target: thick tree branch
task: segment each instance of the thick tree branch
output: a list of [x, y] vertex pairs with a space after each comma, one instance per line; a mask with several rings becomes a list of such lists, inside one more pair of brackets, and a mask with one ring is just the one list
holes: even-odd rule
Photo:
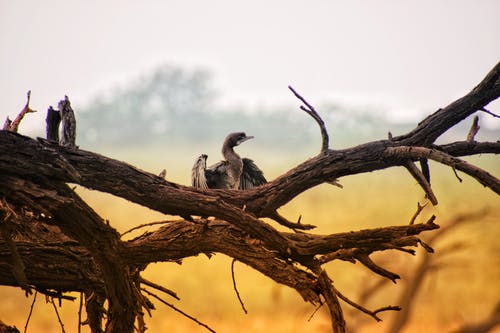
[[109, 316], [106, 331], [113, 332], [117, 330], [121, 332], [132, 332], [135, 318], [135, 312], [131, 311], [136, 305], [136, 295], [130, 282], [129, 273], [117, 255], [120, 245], [119, 235], [111, 228], [65, 184], [44, 182], [40, 185], [34, 182], [24, 181], [10, 177], [0, 177], [3, 184], [7, 186], [8, 194], [0, 189], [0, 194], [6, 197], [12, 202], [21, 207], [30, 202], [35, 203], [33, 207], [43, 207], [41, 211], [46, 213], [46, 216], [51, 217], [47, 222], [57, 222], [57, 226], [67, 235], [77, 241], [88, 249], [100, 270], [105, 285], [106, 295], [110, 303]]
[[[152, 262], [161, 261], [172, 261], [208, 252], [217, 252], [226, 254], [250, 266], [279, 283], [295, 289], [306, 301], [317, 304], [318, 300], [318, 292], [314, 284], [316, 277], [278, 257], [240, 230], [223, 221], [193, 222], [181, 220], [174, 221], [154, 232], [145, 234], [133, 240], [124, 243], [119, 252], [120, 262], [130, 267], [142, 267]], [[92, 287], [98, 290], [104, 286], [101, 276], [89, 252], [76, 243], [64, 243], [59, 246], [47, 244], [29, 247], [29, 242], [15, 242], [21, 256], [30, 262], [50, 265], [54, 268], [49, 271], [39, 271], [28, 267], [27, 274], [29, 281], [48, 289], [73, 290], [80, 291], [84, 288]], [[407, 226], [383, 228], [372, 232], [368, 230], [349, 233], [343, 233], [324, 236], [316, 236], [315, 240], [305, 234], [286, 234], [296, 243], [302, 242], [302, 248], [316, 243], [322, 246], [312, 246], [327, 254], [352, 249], [365, 253], [390, 249], [389, 243], [400, 246], [409, 235], [428, 229], [418, 224], [414, 228]], [[17, 285], [10, 272], [9, 265], [0, 267], [0, 284]], [[0, 262], [8, 263], [9, 250], [6, 243], [0, 241]], [[67, 279], [57, 278], [60, 271], [72, 267], [73, 275], [64, 274]], [[83, 281], [94, 281], [92, 285]], [[373, 239], [364, 243], [360, 240]], [[307, 259], [303, 264], [310, 264]], [[410, 242], [416, 246], [417, 241]], [[344, 259], [341, 255], [336, 259]], [[52, 285], [46, 283], [53, 280]], [[342, 246], [344, 250], [337, 250]], [[47, 251], [51, 255], [44, 255]]]
[[[131, 332], [137, 315], [141, 331], [145, 329], [141, 309], [152, 309], [144, 295], [140, 293], [140, 273], [149, 263], [159, 261], [176, 261], [201, 253], [223, 253], [250, 266], [281, 284], [294, 288], [308, 303], [319, 304], [323, 299], [328, 306], [334, 332], [345, 332], [345, 321], [337, 298], [341, 296], [320, 264], [333, 260], [358, 261], [374, 272], [393, 280], [399, 276], [374, 263], [369, 255], [377, 251], [396, 250], [414, 254], [411, 248], [420, 245], [430, 252], [434, 250], [417, 237], [421, 232], [438, 228], [433, 217], [425, 223], [381, 228], [326, 235], [281, 232], [258, 218], [269, 217], [293, 229], [309, 229], [312, 225], [293, 223], [278, 214], [277, 210], [305, 190], [341, 177], [404, 165], [417, 180], [433, 203], [438, 201], [430, 187], [430, 170], [426, 160], [430, 159], [467, 173], [500, 195], [500, 180], [483, 170], [457, 157], [483, 153], [500, 153], [500, 143], [478, 143], [472, 140], [476, 131], [470, 135], [470, 140], [444, 145], [435, 145], [434, 141], [448, 129], [500, 96], [500, 63], [468, 94], [425, 119], [412, 131], [402, 136], [371, 142], [343, 150], [328, 150], [328, 133], [320, 116], [304, 98], [290, 88], [305, 105], [300, 108], [312, 116], [320, 127], [322, 138], [321, 154], [304, 162], [271, 182], [252, 190], [200, 190], [173, 183], [127, 164], [90, 152], [75, 149], [76, 122], [67, 98], [60, 103], [64, 129], [61, 144], [41, 139], [36, 141], [11, 132], [0, 131], [0, 198], [16, 209], [16, 215], [9, 221], [14, 227], [0, 244], [0, 284], [22, 285], [14, 273], [20, 257], [25, 263], [34, 263], [25, 267], [24, 276], [28, 283], [44, 293], [60, 295], [63, 290], [85, 292], [90, 326], [93, 332], [102, 332], [103, 304], [108, 304], [106, 332]], [[170, 222], [156, 231], [144, 234], [128, 242], [121, 241], [120, 235], [79, 198], [66, 184], [73, 183], [112, 194], [166, 214], [183, 216], [189, 219]], [[412, 163], [417, 160], [421, 162], [422, 172]], [[41, 227], [46, 226], [47, 233], [37, 234]], [[56, 142], [53, 128], [49, 139]], [[377, 310], [370, 314], [376, 319]], [[17, 251], [18, 259], [11, 255]], [[39, 270], [50, 266], [51, 270]]]
[[473, 90], [463, 97], [455, 101], [446, 107], [437, 111], [425, 119], [413, 130], [409, 133], [395, 138], [392, 140], [399, 142], [403, 145], [414, 145], [425, 146], [432, 143], [440, 136], [449, 129], [476, 111], [481, 110], [492, 101], [500, 97], [500, 63], [499, 61], [487, 75]]
[[328, 307], [332, 324], [332, 329], [334, 333], [342, 333], [346, 332], [346, 324], [343, 316], [343, 312], [334, 289], [333, 285], [333, 281], [330, 279], [325, 270], [317, 267], [316, 272], [318, 276], [318, 283], [320, 287], [322, 294]]
[[500, 154], [500, 141], [494, 142], [476, 142], [458, 141], [460, 142], [455, 142], [438, 146], [433, 146], [434, 149], [440, 150], [452, 156], [458, 157], [459, 156], [467, 156], [481, 154]]

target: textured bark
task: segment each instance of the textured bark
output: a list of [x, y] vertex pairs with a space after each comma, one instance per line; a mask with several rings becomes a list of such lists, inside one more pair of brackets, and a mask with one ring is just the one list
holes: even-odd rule
[[47, 110], [46, 125], [46, 136], [47, 140], [54, 142], [59, 142], [59, 127], [61, 120], [61, 116], [60, 111], [54, 110], [51, 105]]
[[[281, 232], [260, 218], [268, 217], [293, 229], [307, 229], [311, 227], [288, 221], [276, 212], [279, 208], [307, 189], [323, 183], [335, 183], [337, 178], [398, 166], [407, 167], [435, 205], [437, 200], [431, 186], [428, 158], [466, 173], [494, 191], [500, 194], [500, 181], [488, 172], [464, 161], [459, 157], [483, 153], [500, 153], [500, 142], [479, 143], [472, 140], [437, 145], [433, 142], [448, 129], [500, 96], [500, 65], [497, 65], [478, 86], [467, 95], [423, 120], [413, 131], [401, 136], [372, 142], [342, 150], [328, 150], [328, 135], [324, 124], [315, 109], [294, 91], [295, 95], [307, 106], [300, 107], [317, 121], [322, 133], [321, 153], [265, 185], [247, 191], [225, 190], [201, 190], [173, 183], [124, 163], [92, 152], [76, 149], [74, 114], [66, 123], [63, 145], [53, 142], [57, 130], [51, 129], [50, 141], [42, 139], [34, 140], [13, 132], [0, 131], [0, 215], [4, 225], [0, 242], [0, 284], [32, 288], [50, 295], [68, 291], [80, 291], [86, 294], [86, 308], [92, 332], [101, 332], [103, 319], [106, 312], [105, 332], [132, 332], [138, 314], [153, 309], [139, 289], [140, 273], [149, 263], [160, 261], [175, 261], [201, 253], [223, 253], [250, 266], [279, 283], [295, 289], [305, 301], [328, 306], [334, 332], [345, 332], [345, 324], [338, 298], [375, 317], [378, 311], [398, 309], [390, 307], [369, 311], [342, 296], [337, 290], [321, 265], [333, 260], [357, 261], [375, 273], [393, 281], [400, 276], [377, 265], [370, 257], [373, 252], [393, 250], [415, 253], [411, 248], [420, 245], [432, 252], [419, 238], [420, 233], [438, 228], [433, 217], [425, 223], [396, 226], [327, 235], [299, 232]], [[66, 184], [72, 183], [111, 194], [163, 213], [183, 217], [151, 233], [147, 233], [131, 241], [125, 241]], [[59, 108], [69, 110], [69, 101], [66, 97]], [[419, 160], [422, 171], [415, 164]]]

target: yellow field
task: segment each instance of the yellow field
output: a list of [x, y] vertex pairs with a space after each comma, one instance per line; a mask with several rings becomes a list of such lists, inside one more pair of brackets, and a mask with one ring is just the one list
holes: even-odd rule
[[[444, 224], [455, 216], [488, 207], [491, 213], [481, 221], [476, 221], [459, 228], [435, 246], [438, 266], [426, 278], [415, 301], [415, 306], [410, 324], [404, 332], [447, 332], [465, 322], [475, 322], [487, 317], [500, 297], [500, 246], [498, 240], [500, 233], [500, 201], [498, 196], [463, 174], [464, 182], [459, 184], [451, 169], [431, 164], [434, 190], [440, 202], [436, 208], [426, 208], [420, 216], [421, 221], [436, 213], [438, 224]], [[209, 259], [204, 256], [185, 259], [182, 265], [170, 263], [151, 264], [145, 272], [144, 276], [177, 292], [182, 301], [164, 298], [219, 332], [330, 332], [330, 324], [324, 308], [308, 321], [314, 310], [313, 306], [305, 303], [293, 290], [279, 285], [240, 263], [235, 266], [237, 285], [250, 314], [244, 315], [233, 290], [230, 267], [231, 259], [219, 254]], [[404, 169], [394, 169], [339, 179], [345, 189], [323, 185], [306, 192], [282, 209], [281, 213], [293, 220], [302, 214], [302, 222], [317, 225], [316, 233], [330, 233], [384, 226], [407, 224], [414, 212], [418, 201], [423, 201], [422, 191]], [[108, 195], [79, 188], [78, 192], [105, 218], [121, 233], [137, 224], [164, 219], [163, 215]], [[374, 259], [385, 267], [401, 275], [402, 279], [395, 285], [390, 283], [365, 305], [371, 308], [394, 305], [423, 254], [419, 249], [417, 256], [392, 252], [375, 255]], [[115, 157], [157, 174], [167, 167], [167, 179], [185, 184], [189, 183], [189, 173], [193, 157], [174, 154], [155, 159], [148, 155], [115, 152]], [[326, 266], [338, 289], [353, 300], [357, 299], [362, 289], [379, 278], [361, 266], [342, 262], [334, 262]], [[32, 298], [24, 298], [24, 293], [14, 288], [0, 287], [0, 319], [23, 330]], [[208, 332], [204, 329], [158, 302], [154, 302], [157, 309], [146, 322], [151, 332]], [[30, 323], [28, 332], [60, 332], [54, 309], [39, 295]], [[347, 317], [348, 326], [360, 326], [359, 332], [383, 332], [396, 313], [381, 313], [383, 323], [377, 323], [364, 315], [352, 312], [348, 305], [342, 304]], [[294, 160], [260, 164], [269, 180], [286, 171], [308, 156], [296, 156]], [[76, 332], [78, 302], [64, 302], [60, 309], [67, 332]], [[500, 175], [500, 166], [497, 158], [476, 158], [472, 161], [478, 162], [496, 176]], [[464, 242], [464, 248], [447, 256], [439, 257], [439, 250], [456, 241]], [[271, 160], [260, 154], [255, 160]]]

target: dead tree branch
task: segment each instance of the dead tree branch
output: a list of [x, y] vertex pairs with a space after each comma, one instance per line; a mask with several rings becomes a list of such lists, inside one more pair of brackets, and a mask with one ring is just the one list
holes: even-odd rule
[[427, 178], [422, 171], [419, 170], [411, 160], [408, 160], [404, 165], [407, 169], [411, 175], [412, 175], [422, 188], [426, 194], [426, 196], [433, 205], [437, 205], [438, 203], [437, 199], [433, 192], [430, 184]]
[[323, 120], [313, 106], [306, 101], [306, 99], [301, 96], [295, 89], [290, 86], [288, 87], [297, 98], [304, 103], [305, 106], [300, 106], [300, 109], [309, 114], [317, 123], [319, 125], [322, 139], [321, 153], [326, 153], [329, 148], [329, 135]]
[[[72, 148], [76, 147], [75, 140], [76, 142], [76, 121], [74, 113], [69, 100], [67, 96], [65, 96], [64, 100], [61, 100], [58, 105], [62, 126], [62, 135], [60, 140], [60, 144]], [[49, 140], [51, 138], [46, 138]]]
[[194, 317], [190, 315], [179, 309], [172, 304], [168, 302], [167, 302], [157, 295], [151, 292], [146, 289], [142, 289], [142, 291], [158, 300], [162, 303], [171, 308], [175, 311], [179, 313], [201, 326], [206, 328], [209, 332], [216, 333], [216, 331], [211, 328], [206, 324], [203, 323]]
[[231, 264], [231, 272], [233, 284], [233, 287], [239, 302], [245, 314], [249, 313], [248, 312], [242, 300], [239, 292], [237, 288], [234, 271], [234, 265], [236, 261], [234, 258]]
[[29, 107], [31, 94], [31, 91], [27, 91], [27, 101], [24, 107], [15, 119], [12, 121], [7, 117], [5, 122], [4, 125], [3, 130], [5, 130], [13, 132], [18, 132], [19, 125], [26, 114], [37, 112]]
[[[105, 332], [133, 332], [135, 319], [139, 320], [141, 331], [145, 329], [142, 309], [152, 309], [143, 293], [165, 302], [140, 286], [140, 282], [169, 294], [168, 289], [141, 279], [139, 273], [150, 263], [160, 261], [176, 261], [201, 253], [223, 253], [253, 268], [277, 282], [295, 289], [305, 301], [317, 305], [323, 302], [328, 306], [334, 332], [345, 332], [345, 322], [338, 298], [343, 298], [321, 265], [332, 260], [358, 261], [372, 271], [393, 281], [400, 277], [370, 260], [373, 252], [395, 250], [413, 254], [413, 247], [420, 245], [431, 253], [433, 249], [419, 238], [420, 233], [439, 228], [433, 217], [425, 223], [395, 226], [326, 235], [298, 232], [281, 232], [260, 218], [268, 217], [296, 229], [310, 229], [312, 225], [293, 223], [278, 214], [278, 209], [306, 190], [323, 183], [329, 183], [341, 177], [395, 167], [407, 167], [422, 187], [432, 203], [437, 205], [437, 195], [431, 191], [428, 158], [464, 172], [500, 195], [500, 182], [495, 176], [458, 157], [486, 153], [500, 154], [500, 143], [480, 143], [470, 140], [437, 146], [434, 141], [444, 132], [500, 96], [500, 63], [477, 86], [468, 94], [426, 118], [412, 131], [404, 135], [340, 150], [330, 150], [326, 128], [322, 119], [313, 107], [290, 87], [292, 91], [305, 105], [300, 108], [312, 116], [320, 127], [322, 139], [321, 153], [266, 184], [250, 190], [200, 190], [167, 181], [162, 177], [138, 169], [126, 163], [77, 148], [75, 144], [76, 130], [75, 118], [67, 97], [59, 105], [63, 126], [62, 137], [58, 145], [54, 127], [47, 131], [47, 139], [34, 140], [10, 131], [0, 131], [0, 198], [17, 212], [10, 219], [15, 249], [26, 265], [24, 273], [29, 285], [47, 294], [75, 291], [85, 292], [87, 314], [92, 332], [102, 332], [103, 318], [106, 313]], [[170, 222], [157, 230], [126, 241], [66, 184], [72, 183], [114, 195], [162, 213], [190, 218]], [[18, 286], [22, 284], [15, 275], [16, 261], [10, 241], [0, 239], [0, 284]], [[383, 306], [378, 311], [365, 311], [377, 320], [377, 312], [396, 308]], [[348, 303], [359, 309], [367, 309], [349, 299]], [[422, 171], [414, 165], [413, 161], [421, 161]], [[40, 270], [41, 265], [50, 265], [51, 270]], [[5, 215], [8, 210], [2, 206], [0, 212]], [[49, 121], [57, 128], [56, 120]]]
[[500, 195], [500, 180], [484, 170], [465, 161], [442, 152], [438, 150], [423, 147], [407, 146], [401, 146], [397, 147], [391, 147], [387, 148], [386, 155], [404, 158], [428, 158], [449, 166], [465, 173], [474, 178], [484, 186], [488, 187], [496, 193]]

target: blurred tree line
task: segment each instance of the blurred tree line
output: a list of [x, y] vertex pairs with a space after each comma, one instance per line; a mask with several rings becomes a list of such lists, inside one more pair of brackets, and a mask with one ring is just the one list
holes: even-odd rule
[[[295, 98], [291, 95], [288, 105], [269, 107], [256, 110], [240, 105], [221, 107], [211, 72], [204, 70], [190, 70], [164, 65], [123, 86], [113, 88], [105, 94], [97, 97], [77, 113], [80, 134], [79, 141], [89, 148], [98, 145], [125, 145], [132, 148], [154, 143], [158, 141], [179, 145], [199, 142], [220, 143], [227, 133], [235, 131], [244, 131], [259, 138], [258, 142], [269, 149], [308, 149], [320, 140], [316, 127], [297, 107]], [[331, 101], [311, 101], [322, 114], [332, 134], [334, 147], [339, 148], [383, 137], [389, 129], [395, 134], [405, 132], [415, 124], [395, 123], [373, 108], [354, 108], [341, 105]]]

